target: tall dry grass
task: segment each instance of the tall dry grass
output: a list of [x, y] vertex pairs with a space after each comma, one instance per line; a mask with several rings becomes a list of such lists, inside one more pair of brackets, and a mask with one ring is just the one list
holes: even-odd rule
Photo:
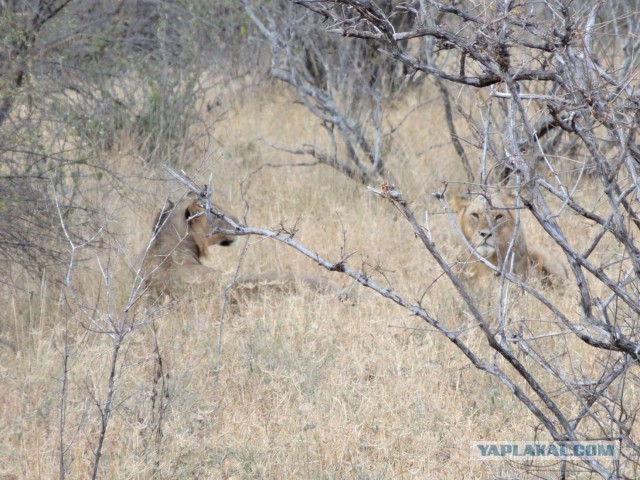
[[[449, 342], [391, 303], [355, 287], [355, 300], [346, 302], [302, 289], [296, 293], [265, 292], [227, 313], [220, 333], [221, 284], [188, 292], [178, 305], [139, 304], [137, 314], [150, 316], [126, 337], [117, 366], [114, 403], [99, 473], [101, 478], [372, 478], [490, 478], [509, 469], [507, 465], [472, 463], [469, 456], [470, 440], [533, 440], [538, 422], [497, 381], [477, 371]], [[268, 143], [291, 147], [320, 138], [318, 122], [286, 93], [272, 86], [250, 91], [234, 85], [216, 94], [216, 102], [229, 113], [215, 128], [216, 145], [202, 147], [191, 174], [205, 181], [211, 173], [218, 200], [238, 216], [244, 212], [240, 181], [245, 180], [248, 224], [269, 227], [298, 225], [297, 239], [323, 256], [338, 260], [342, 248], [354, 254], [348, 261], [408, 298], [417, 299], [451, 326], [468, 321], [464, 308], [403, 220], [390, 205], [370, 194], [366, 189], [324, 166], [255, 169], [265, 164], [295, 163], [305, 160], [271, 148]], [[54, 478], [60, 474], [60, 444], [64, 447], [67, 478], [90, 477], [99, 427], [99, 406], [106, 394], [112, 342], [108, 335], [93, 333], [82, 325], [82, 316], [60, 287], [45, 276], [37, 282], [17, 270], [6, 273], [7, 283], [2, 283], [2, 338], [10, 342], [0, 348], [0, 374], [3, 394], [0, 404], [0, 478]], [[398, 123], [408, 111], [423, 103], [399, 128], [386, 160], [399, 186], [418, 212], [428, 209], [436, 241], [453, 261], [457, 247], [454, 231], [430, 194], [441, 188], [442, 180], [463, 181], [463, 172], [449, 143], [436, 91], [426, 89], [389, 108], [389, 122]], [[104, 191], [110, 229], [119, 240], [120, 255], [112, 255], [114, 315], [120, 315], [134, 279], [127, 264], [136, 265], [150, 235], [155, 212], [177, 185], [132, 179], [130, 189], [136, 192], [135, 203], [113, 190]], [[242, 263], [242, 272], [301, 271], [326, 277], [349, 289], [351, 285], [336, 274], [329, 275], [292, 250], [263, 239], [252, 239]], [[91, 252], [77, 270], [74, 285], [88, 298], [106, 298], [95, 255], [105, 260], [104, 252]], [[510, 318], [542, 333], [552, 328], [549, 317], [530, 299], [515, 297]], [[238, 263], [240, 248], [217, 249], [211, 267], [230, 274]], [[132, 158], [118, 160], [123, 173], [148, 176], [148, 167]], [[577, 352], [584, 370], [596, 368], [583, 346], [571, 341], [559, 347]], [[570, 311], [574, 294], [561, 288], [548, 294]], [[585, 227], [569, 217], [561, 220], [579, 243]], [[473, 329], [464, 335], [472, 345], [483, 345], [482, 337]], [[544, 238], [525, 218], [532, 239]], [[59, 433], [64, 385], [64, 433]], [[66, 380], [63, 374], [64, 349], [69, 351]]]

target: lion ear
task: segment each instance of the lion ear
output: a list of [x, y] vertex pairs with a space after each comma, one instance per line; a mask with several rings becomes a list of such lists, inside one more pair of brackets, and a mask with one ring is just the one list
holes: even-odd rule
[[455, 195], [450, 198], [449, 203], [454, 211], [460, 211], [464, 209], [471, 203], [471, 199], [467, 196]]
[[162, 207], [162, 212], [169, 212], [173, 210], [175, 206], [175, 205], [172, 201], [167, 199], [165, 204], [163, 208]]
[[500, 192], [496, 197], [492, 198], [492, 202], [494, 206], [503, 207], [511, 207], [515, 205], [517, 198], [514, 192], [508, 191], [510, 192]]
[[165, 223], [166, 223], [169, 216], [175, 207], [175, 204], [169, 200], [167, 200], [164, 206], [158, 215], [155, 222], [154, 226], [153, 235], [157, 235], [162, 228]]

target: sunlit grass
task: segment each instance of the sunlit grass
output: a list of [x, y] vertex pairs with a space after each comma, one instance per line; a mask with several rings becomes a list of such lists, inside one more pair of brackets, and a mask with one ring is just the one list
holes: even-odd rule
[[[354, 299], [346, 302], [305, 290], [289, 294], [270, 292], [241, 303], [226, 314], [220, 332], [221, 284], [189, 293], [175, 306], [164, 306], [126, 338], [118, 366], [117, 392], [101, 465], [102, 478], [469, 478], [486, 474], [485, 466], [469, 462], [469, 441], [483, 439], [533, 439], [537, 422], [498, 381], [471, 368], [469, 361], [446, 340], [400, 308], [356, 286]], [[325, 166], [266, 168], [248, 178], [260, 165], [309, 161], [271, 148], [268, 143], [293, 147], [304, 141], [322, 141], [318, 121], [284, 93], [270, 87], [249, 96], [231, 87], [223, 100], [230, 109], [227, 120], [216, 125], [217, 142], [192, 161], [201, 168], [190, 173], [204, 183], [212, 175], [216, 198], [239, 217], [244, 211], [239, 182], [246, 180], [247, 221], [253, 226], [299, 228], [295, 238], [328, 259], [338, 260], [342, 252], [352, 253], [348, 264], [423, 306], [452, 328], [471, 325], [470, 318], [446, 279], [392, 206]], [[112, 344], [109, 335], [92, 333], [81, 326], [81, 316], [59, 284], [29, 280], [13, 271], [11, 277], [23, 290], [2, 284], [2, 336], [11, 346], [0, 346], [0, 374], [3, 392], [0, 407], [0, 478], [52, 478], [58, 476], [64, 348], [69, 350], [63, 443], [69, 478], [86, 478], [90, 474], [99, 420], [95, 394], [104, 395]], [[398, 131], [386, 162], [420, 218], [429, 209], [434, 239], [453, 262], [457, 246], [454, 233], [431, 193], [442, 188], [442, 180], [462, 180], [461, 169], [447, 139], [437, 101], [418, 110]], [[154, 216], [174, 184], [158, 192], [158, 184], [130, 179], [144, 200], [139, 210], [113, 192], [104, 201], [118, 220], [112, 225], [129, 257], [119, 256], [114, 313], [121, 316], [134, 277], [128, 272], [127, 259], [135, 266], [150, 235]], [[295, 252], [268, 240], [254, 238], [241, 267], [242, 272], [299, 271], [323, 276], [347, 288], [353, 285], [337, 274], [328, 274]], [[544, 332], [554, 329], [546, 312], [535, 302], [514, 295], [512, 321], [524, 321], [533, 331]], [[79, 268], [74, 282], [93, 299], [105, 293], [96, 261]], [[238, 263], [240, 248], [217, 248], [211, 266], [229, 275]], [[425, 93], [406, 100], [389, 112], [389, 120], [396, 123], [408, 109], [436, 93]], [[571, 293], [549, 290], [548, 295], [568, 312], [573, 312]], [[474, 348], [489, 354], [477, 329], [470, 328], [465, 337]], [[149, 168], [125, 158], [127, 172]], [[160, 307], [140, 302], [140, 316]], [[570, 340], [568, 347], [577, 352], [586, 347]], [[589, 353], [582, 353], [587, 369]], [[543, 239], [538, 230], [531, 238]]]

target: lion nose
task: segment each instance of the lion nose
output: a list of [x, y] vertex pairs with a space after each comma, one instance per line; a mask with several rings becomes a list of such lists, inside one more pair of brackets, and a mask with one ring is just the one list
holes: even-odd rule
[[482, 232], [479, 232], [480, 236], [484, 239], [489, 238], [491, 236], [491, 232], [484, 231], [480, 231]]

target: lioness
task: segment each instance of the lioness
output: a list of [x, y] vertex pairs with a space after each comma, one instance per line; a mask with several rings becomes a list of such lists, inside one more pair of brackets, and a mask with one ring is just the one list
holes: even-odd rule
[[[151, 243], [143, 263], [142, 273], [145, 278], [145, 286], [154, 293], [174, 295], [186, 286], [200, 284], [220, 280], [225, 283], [230, 280], [229, 276], [216, 271], [203, 264], [209, 254], [209, 247], [215, 245], [230, 246], [236, 237], [216, 232], [217, 228], [233, 231], [233, 226], [227, 222], [219, 219], [214, 219], [215, 225], [211, 225], [205, 213], [204, 205], [192, 194], [175, 204], [168, 200], [156, 219]], [[234, 281], [236, 296], [250, 296], [263, 290], [292, 291], [303, 285], [317, 292], [337, 293], [342, 295], [344, 290], [322, 278], [300, 273], [269, 273], [243, 275]], [[235, 221], [234, 216], [224, 213]], [[219, 207], [215, 206], [216, 211], [222, 211]]]
[[[500, 192], [492, 197], [490, 202], [479, 194], [472, 199], [454, 195], [450, 203], [457, 212], [457, 221], [465, 237], [475, 252], [492, 264], [508, 272], [512, 261], [513, 265], [512, 272], [523, 280], [533, 268], [545, 278], [553, 276], [563, 279], [567, 277], [567, 273], [562, 263], [543, 247], [527, 245], [522, 222], [515, 235], [516, 217], [514, 208], [515, 198]], [[462, 279], [472, 284], [480, 285], [491, 276], [496, 275], [494, 271], [476, 258], [472, 253], [467, 253], [462, 264]], [[514, 260], [506, 257], [512, 242], [510, 254]]]
[[[234, 242], [235, 237], [216, 232], [205, 214], [205, 206], [192, 194], [175, 203], [168, 201], [159, 214], [154, 225], [153, 237], [145, 258], [142, 271], [145, 278], [146, 286], [152, 290], [168, 293], [180, 285], [202, 283], [213, 277], [214, 271], [202, 263], [209, 253], [209, 247], [214, 245], [229, 246]], [[215, 228], [234, 229], [229, 223], [215, 218]]]

